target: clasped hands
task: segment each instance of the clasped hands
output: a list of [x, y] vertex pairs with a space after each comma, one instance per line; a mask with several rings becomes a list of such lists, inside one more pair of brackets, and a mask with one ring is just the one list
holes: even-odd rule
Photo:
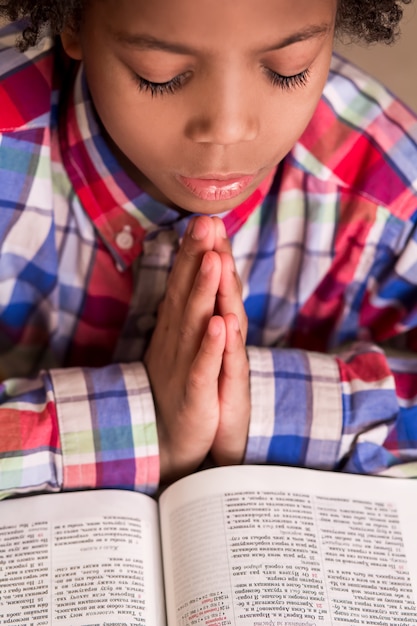
[[249, 368], [245, 346], [247, 327], [247, 318], [243, 306], [240, 282], [223, 222], [217, 217], [200, 216], [192, 219], [182, 242], [169, 278], [165, 297], [159, 308], [157, 323], [145, 359], [156, 408], [160, 452], [161, 482], [168, 482], [194, 471], [210, 452], [214, 461], [219, 465], [242, 462], [248, 433], [250, 408]]

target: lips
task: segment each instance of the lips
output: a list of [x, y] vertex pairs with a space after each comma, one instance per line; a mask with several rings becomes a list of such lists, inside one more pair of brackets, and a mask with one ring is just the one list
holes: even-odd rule
[[177, 179], [187, 190], [200, 199], [208, 201], [218, 201], [231, 199], [241, 194], [254, 181], [255, 175], [239, 174], [211, 174], [195, 178], [178, 175]]

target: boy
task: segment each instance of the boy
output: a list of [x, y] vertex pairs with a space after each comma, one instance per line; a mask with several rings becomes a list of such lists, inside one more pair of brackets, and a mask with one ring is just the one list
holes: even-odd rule
[[400, 16], [400, 2], [387, 2], [376, 18], [373, 3], [329, 0], [174, 0], [98, 0], [31, 3], [2, 1], [3, 15], [32, 18], [20, 46], [36, 43], [43, 22], [60, 35], [22, 53], [15, 50], [16, 25], [5, 28], [0, 56], [1, 88], [0, 132], [1, 346], [2, 400], [0, 482], [4, 494], [78, 488], [121, 487], [152, 492], [158, 485], [197, 469], [209, 454], [215, 463], [268, 462], [357, 472], [416, 475], [417, 438], [415, 410], [417, 360], [387, 356], [390, 349], [415, 352], [416, 289], [413, 269], [416, 262], [417, 132], [416, 118], [380, 86], [331, 54], [336, 30], [372, 40], [391, 40]]

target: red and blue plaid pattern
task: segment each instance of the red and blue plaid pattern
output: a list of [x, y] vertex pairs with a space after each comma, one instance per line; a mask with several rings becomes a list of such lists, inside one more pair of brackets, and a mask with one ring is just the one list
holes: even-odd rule
[[[91, 103], [82, 68], [62, 69], [61, 51], [45, 38], [41, 47], [23, 54], [14, 49], [14, 26], [6, 27], [0, 41], [0, 357], [0, 487], [2, 494], [80, 488], [118, 487], [153, 492], [158, 485], [158, 450], [152, 394], [142, 361], [171, 266], [188, 219], [150, 198], [127, 177], [105, 143]], [[304, 135], [278, 167], [274, 177], [241, 206], [223, 217], [232, 242], [249, 321], [248, 350], [251, 372], [252, 417], [245, 462], [288, 464], [365, 473], [417, 476], [417, 233], [417, 118], [380, 85], [335, 56], [322, 99]]]

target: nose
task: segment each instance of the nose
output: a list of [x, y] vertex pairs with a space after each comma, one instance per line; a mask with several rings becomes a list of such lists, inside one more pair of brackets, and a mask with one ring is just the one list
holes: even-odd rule
[[259, 130], [259, 103], [253, 92], [242, 84], [236, 77], [232, 79], [224, 79], [217, 81], [212, 81], [206, 84], [204, 89], [198, 91], [194, 102], [193, 111], [186, 126], [186, 136], [193, 141], [199, 143], [209, 143], [223, 146], [252, 141], [257, 137]]

